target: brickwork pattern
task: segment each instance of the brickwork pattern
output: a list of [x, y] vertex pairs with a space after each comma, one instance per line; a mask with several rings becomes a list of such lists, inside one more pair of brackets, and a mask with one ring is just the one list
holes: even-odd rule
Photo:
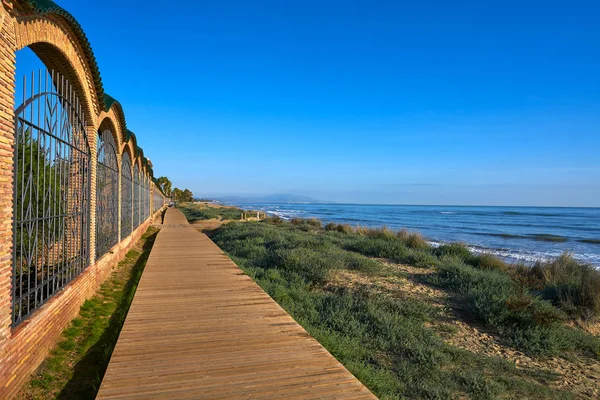
[[[121, 106], [116, 101], [106, 110], [102, 110], [94, 82], [91, 71], [90, 63], [70, 24], [60, 17], [51, 15], [36, 15], [20, 1], [3, 1], [0, 5], [0, 399], [10, 399], [38, 366], [58, 340], [62, 331], [77, 314], [82, 303], [94, 294], [100, 285], [152, 222], [153, 218], [148, 218], [128, 236], [124, 238], [106, 254], [95, 261], [95, 233], [97, 132], [101, 127], [110, 129], [121, 154], [126, 151], [131, 155], [132, 165], [137, 164], [144, 174], [151, 176], [134, 135], [128, 135]], [[90, 265], [77, 277], [52, 298], [16, 327], [12, 328], [12, 304], [13, 182], [15, 83], [16, 51], [26, 47], [31, 48], [50, 70], [56, 70], [71, 82], [84, 106], [91, 157], [90, 204], [89, 226], [90, 242]], [[121, 209], [119, 200], [118, 215], [119, 225], [121, 218]], [[119, 199], [121, 199], [121, 185], [119, 172]], [[152, 216], [159, 216], [164, 206]], [[120, 170], [122, 161], [119, 155], [118, 164]], [[159, 190], [151, 183], [152, 191]]]

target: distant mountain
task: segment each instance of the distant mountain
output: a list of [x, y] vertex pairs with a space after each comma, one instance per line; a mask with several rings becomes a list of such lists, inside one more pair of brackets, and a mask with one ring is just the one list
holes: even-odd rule
[[274, 195], [260, 196], [230, 196], [218, 197], [214, 199], [221, 202], [232, 203], [322, 203], [322, 201], [316, 200], [312, 198], [305, 196], [289, 194], [272, 194]]

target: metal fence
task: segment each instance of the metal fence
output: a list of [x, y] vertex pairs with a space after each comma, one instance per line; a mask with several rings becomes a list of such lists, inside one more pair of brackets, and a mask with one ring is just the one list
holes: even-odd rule
[[134, 166], [133, 179], [133, 229], [137, 228], [140, 224], [140, 203], [141, 201], [140, 196], [141, 192], [140, 181], [140, 177], [139, 168], [137, 164]]
[[23, 94], [17, 94], [17, 108], [15, 112], [14, 186], [13, 289], [13, 325], [17, 324], [46, 301], [86, 268], [89, 263], [89, 235], [90, 151], [87, 139], [83, 108], [70, 82], [56, 72], [40, 71], [23, 80]]
[[[97, 159], [93, 160], [88, 139], [84, 108], [69, 81], [56, 72], [39, 71], [23, 79], [23, 91], [17, 94], [15, 115], [13, 237], [12, 325], [16, 326], [83, 271], [90, 263], [90, 250], [99, 259], [122, 239], [126, 238], [151, 215], [151, 177], [134, 164], [128, 151], [123, 154], [119, 171], [119, 151], [114, 133], [108, 130], [97, 132]], [[90, 199], [95, 190], [96, 204], [95, 225], [91, 224]], [[90, 249], [90, 229], [95, 229], [96, 249]], [[96, 163], [97, 170], [95, 182], [91, 182], [91, 163]], [[155, 211], [162, 207], [163, 199], [154, 197]], [[121, 213], [119, 230], [119, 208]], [[119, 177], [122, 185], [119, 191]]]
[[113, 135], [110, 130], [105, 130], [99, 133], [98, 140], [96, 192], [96, 257], [97, 259], [108, 252], [112, 247], [118, 243], [118, 198], [119, 194], [118, 187], [119, 172], [118, 168], [116, 147]]
[[132, 233], [132, 196], [133, 192], [132, 177], [131, 162], [129, 154], [125, 152], [122, 157], [121, 176], [121, 239], [123, 239]]
[[147, 219], [150, 215], [150, 192], [149, 179], [147, 175], [144, 175], [144, 182], [143, 209], [143, 220]]
[[153, 191], [153, 214], [155, 213], [162, 208], [163, 204], [163, 198], [162, 194], [157, 190], [159, 189], [154, 188]]

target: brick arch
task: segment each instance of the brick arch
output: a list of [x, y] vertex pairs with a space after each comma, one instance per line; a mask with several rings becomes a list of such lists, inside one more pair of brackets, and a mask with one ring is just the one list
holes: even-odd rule
[[121, 162], [123, 157], [126, 153], [129, 155], [132, 171], [135, 164], [136, 160], [135, 152], [131, 142], [130, 141], [125, 143], [121, 146], [123, 146], [120, 151], [120, 156]]
[[140, 171], [141, 171], [145, 170], [146, 164], [146, 159], [142, 148], [138, 146], [137, 149], [138, 155], [140, 162]]
[[130, 146], [131, 148], [132, 161], [136, 158], [137, 158], [139, 154], [138, 149], [137, 139], [135, 134], [131, 131], [127, 129], [124, 141], [126, 145]]
[[16, 16], [14, 26], [16, 45], [15, 51], [28, 47], [38, 56], [48, 69], [57, 71], [70, 81], [84, 106], [86, 121], [88, 126], [97, 126], [97, 117], [101, 110], [104, 103], [103, 98], [101, 107], [99, 96], [91, 71], [90, 63], [86, 58], [81, 45], [75, 39], [71, 29], [57, 17], [34, 15]]
[[112, 120], [118, 122], [120, 139], [119, 137], [119, 146], [127, 140], [128, 131], [126, 123], [125, 116], [123, 109], [120, 103], [115, 99], [107, 94], [104, 94], [105, 106], [105, 111], [102, 112], [99, 117], [99, 120], [102, 120], [104, 116], [110, 116]]
[[107, 112], [103, 112], [99, 115], [98, 120], [98, 126], [97, 131], [102, 131], [106, 129], [110, 130], [113, 136], [115, 142], [117, 154], [119, 169], [121, 165], [121, 159], [123, 144], [123, 137], [121, 123], [115, 114], [114, 110], [112, 108]]
[[134, 163], [133, 162], [132, 167], [134, 164], [138, 166], [140, 173], [143, 171], [143, 166], [142, 159], [139, 154], [138, 154], [134, 160], [133, 159]]

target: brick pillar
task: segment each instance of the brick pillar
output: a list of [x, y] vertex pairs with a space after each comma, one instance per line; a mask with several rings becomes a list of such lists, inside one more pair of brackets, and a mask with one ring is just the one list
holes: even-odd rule
[[97, 149], [98, 135], [97, 133], [98, 129], [94, 126], [87, 126], [87, 138], [90, 148], [90, 186], [89, 209], [89, 264], [94, 265], [96, 254], [96, 214], [97, 182], [96, 183], [97, 175]]
[[14, 144], [14, 110], [15, 94], [16, 42], [12, 18], [4, 7], [0, 4], [0, 141], [0, 361], [3, 357], [3, 350], [11, 335], [12, 313], [11, 299], [12, 295], [12, 255], [13, 233], [12, 227], [13, 211], [13, 166]]
[[122, 161], [123, 159], [122, 154], [117, 154], [118, 162], [117, 160], [118, 166], [118, 194], [117, 192], [118, 200], [117, 218], [118, 230], [118, 244], [124, 239], [121, 234], [122, 224], [121, 222], [122, 214]]

